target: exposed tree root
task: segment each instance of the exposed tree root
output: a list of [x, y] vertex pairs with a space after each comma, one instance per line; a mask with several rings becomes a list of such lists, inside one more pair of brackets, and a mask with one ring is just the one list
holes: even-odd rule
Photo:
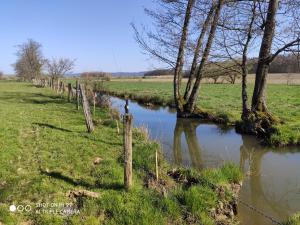
[[229, 123], [229, 119], [228, 118], [225, 114], [223, 115], [215, 115], [208, 112], [204, 111], [199, 108], [197, 108], [192, 112], [187, 111], [179, 112], [177, 113], [177, 117], [180, 118], [187, 118], [200, 119], [204, 121], [215, 122], [213, 123], [220, 124], [227, 124]]
[[277, 129], [273, 126], [280, 122], [279, 121], [279, 120], [269, 112], [265, 112], [253, 111], [255, 112], [250, 112], [247, 117], [243, 117], [242, 121], [237, 121], [235, 125], [236, 130], [238, 133], [254, 135], [267, 141], [268, 141], [272, 134], [277, 133]]

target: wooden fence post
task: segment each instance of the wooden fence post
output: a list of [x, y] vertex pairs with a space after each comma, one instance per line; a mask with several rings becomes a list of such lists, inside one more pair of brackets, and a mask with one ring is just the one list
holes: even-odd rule
[[60, 81], [58, 77], [56, 84], [56, 93], [58, 94], [59, 93]]
[[156, 176], [156, 180], [158, 183], [159, 178], [158, 169], [158, 152], [156, 148], [155, 157], [155, 162]]
[[89, 103], [85, 94], [85, 91], [81, 84], [79, 84], [79, 89], [81, 94], [83, 106], [83, 108], [85, 119], [86, 124], [88, 132], [90, 133], [93, 132], [94, 128], [94, 127], [91, 115]]
[[60, 94], [64, 93], [63, 92], [63, 81], [60, 81], [59, 90]]
[[50, 85], [52, 90], [53, 88], [54, 90], [54, 78], [52, 76], [50, 83], [51, 81], [51, 85]]
[[65, 92], [65, 84], [62, 80], [61, 85], [61, 93], [64, 94]]
[[126, 100], [125, 110], [124, 121], [124, 181], [125, 189], [128, 190], [129, 190], [132, 185], [132, 122], [133, 118], [131, 114], [129, 114], [128, 100]]
[[95, 118], [96, 106], [96, 99], [97, 95], [96, 92], [93, 92], [93, 115]]
[[68, 83], [68, 102], [71, 102], [72, 88], [72, 87], [71, 83]]
[[80, 101], [79, 96], [80, 98], [79, 93], [79, 82], [77, 78], [76, 83], [76, 98], [77, 110], [79, 110]]

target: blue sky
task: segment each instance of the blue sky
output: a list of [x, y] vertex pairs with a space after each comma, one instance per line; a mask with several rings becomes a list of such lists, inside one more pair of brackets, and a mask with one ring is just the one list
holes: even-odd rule
[[16, 45], [20, 44], [31, 38], [41, 43], [44, 56], [48, 58], [57, 57], [63, 57], [76, 58], [76, 67], [72, 72], [78, 72], [94, 70], [98, 70], [114, 72], [139, 71], [152, 69], [157, 65], [146, 56], [142, 54], [139, 46], [135, 43], [132, 30], [129, 22], [142, 23], [148, 24], [150, 22], [148, 17], [144, 14], [143, 7], [151, 7], [153, 3], [152, 0], [45, 0], [6, 0], [1, 2], [0, 23], [0, 71], [7, 73], [13, 73], [13, 68], [10, 66], [16, 61]]

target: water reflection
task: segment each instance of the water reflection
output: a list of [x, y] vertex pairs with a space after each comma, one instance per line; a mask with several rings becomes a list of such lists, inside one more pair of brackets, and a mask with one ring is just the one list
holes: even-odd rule
[[196, 129], [199, 124], [196, 120], [192, 120], [187, 123], [187, 121], [183, 119], [177, 119], [176, 121], [176, 125], [174, 131], [174, 139], [173, 143], [174, 161], [176, 165], [183, 165], [182, 151], [181, 147], [182, 147], [181, 139], [182, 141], [182, 135], [184, 135], [187, 144], [192, 166], [192, 167], [200, 169], [203, 168], [203, 163], [201, 155], [201, 151], [196, 132]]
[[[250, 136], [237, 134], [233, 128], [220, 127], [213, 124], [201, 124], [199, 120], [183, 119], [176, 119], [175, 112], [168, 108], [158, 107], [154, 109], [143, 107], [133, 102], [130, 102], [130, 110], [134, 117], [134, 122], [135, 126], [145, 126], [149, 129], [150, 137], [161, 142], [163, 151], [165, 156], [171, 163], [200, 169], [208, 167], [218, 167], [229, 161], [235, 162], [245, 173], [245, 178], [243, 186], [240, 193], [240, 198], [281, 222], [290, 215], [300, 210], [300, 148], [274, 149], [261, 146], [256, 139]], [[272, 224], [266, 218], [241, 205], [239, 207], [239, 218], [243, 224], [251, 225]], [[114, 106], [123, 111], [123, 100], [113, 98]]]
[[[300, 210], [300, 189], [299, 185], [300, 177], [298, 172], [300, 159], [299, 154], [299, 149], [291, 148], [273, 151], [267, 147], [263, 147], [257, 144], [255, 145], [247, 138], [242, 137], [243, 143], [240, 148], [240, 166], [243, 171], [245, 171], [246, 179], [240, 194], [240, 198], [261, 210], [278, 221], [285, 220], [290, 215]], [[270, 220], [262, 216], [257, 216], [257, 214], [241, 205], [240, 206], [239, 215], [244, 224], [272, 224]]]

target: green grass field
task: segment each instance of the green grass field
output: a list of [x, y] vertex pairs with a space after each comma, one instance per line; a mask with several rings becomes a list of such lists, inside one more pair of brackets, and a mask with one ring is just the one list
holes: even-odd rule
[[[300, 144], [300, 85], [269, 84], [266, 92], [268, 108], [271, 112], [281, 120], [281, 123], [277, 125], [278, 130], [278, 134], [273, 135], [270, 140], [271, 144]], [[234, 85], [230, 84], [202, 84], [198, 101], [198, 106], [202, 109], [218, 115], [226, 115], [231, 122], [241, 119], [240, 118], [242, 108], [241, 97], [241, 85], [239, 84]], [[150, 99], [155, 102], [167, 104], [173, 102], [173, 87], [171, 82], [149, 82], [151, 81], [143, 82], [141, 78], [141, 81], [117, 81], [105, 82], [105, 87], [111, 91], [120, 94], [127, 94], [134, 98], [136, 96], [140, 98]], [[252, 92], [253, 88], [253, 84], [249, 84], [249, 100], [251, 101]]]
[[[98, 123], [95, 132], [91, 134], [87, 134], [82, 110], [77, 111], [74, 103], [69, 103], [49, 89], [45, 88], [36, 88], [32, 84], [9, 81], [0, 81], [0, 88], [0, 224], [10, 225], [23, 224], [49, 225], [62, 224], [85, 224], [90, 225], [97, 224], [197, 224], [201, 221], [206, 224], [214, 224], [214, 220], [211, 216], [210, 210], [217, 207], [218, 201], [230, 201], [231, 194], [221, 198], [211, 187], [204, 184], [195, 184], [190, 188], [178, 183], [166, 175], [169, 165], [161, 159], [160, 175], [165, 181], [165, 190], [163, 194], [155, 188], [146, 187], [144, 181], [154, 169], [154, 154], [159, 145], [146, 140], [144, 135], [136, 129], [133, 134], [133, 151], [134, 185], [130, 191], [126, 192], [123, 187], [123, 178], [122, 135], [117, 133], [113, 123], [107, 123], [110, 119], [107, 110], [98, 109], [94, 118]], [[216, 184], [225, 186], [231, 182], [237, 182], [241, 180], [241, 173], [234, 165], [226, 165], [222, 168], [200, 172], [187, 170], [185, 173], [198, 179], [206, 179]], [[79, 214], [62, 216], [48, 211], [40, 213], [35, 212], [38, 203], [55, 204], [71, 204], [74, 209], [79, 209]], [[82, 189], [99, 193], [99, 198], [74, 198], [67, 196], [69, 191]], [[25, 212], [10, 212], [8, 207], [12, 205], [30, 205], [32, 210]], [[45, 209], [61, 210], [63, 206], [48, 205]], [[96, 157], [100, 157], [104, 160], [98, 165], [93, 163]]]

